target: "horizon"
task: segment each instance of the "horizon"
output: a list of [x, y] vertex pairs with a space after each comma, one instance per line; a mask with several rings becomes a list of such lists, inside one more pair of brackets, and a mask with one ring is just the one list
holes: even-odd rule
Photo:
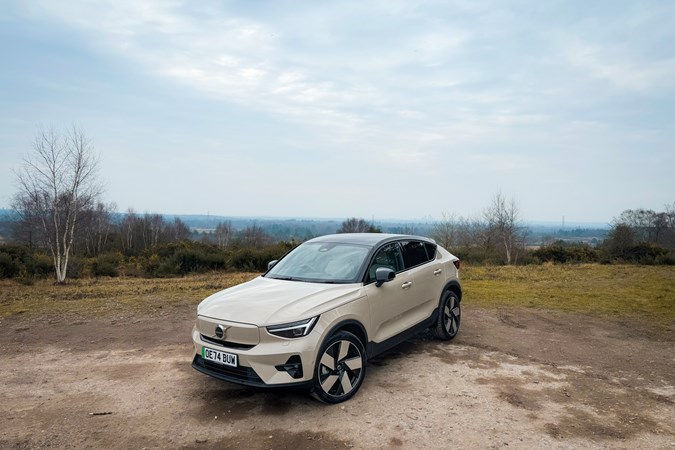
[[[289, 216], [245, 216], [208, 213], [204, 214], [180, 214], [156, 212], [143, 212], [133, 211], [140, 216], [147, 214], [158, 214], [165, 218], [185, 218], [189, 217], [194, 218], [218, 220], [230, 220], [253, 221], [257, 220], [266, 221], [291, 221], [295, 220], [302, 221], [340, 222], [356, 216], [340, 217], [311, 217]], [[611, 221], [605, 222], [581, 221], [563, 221], [522, 220], [521, 223], [527, 226], [540, 226], [563, 229], [574, 227], [588, 227], [598, 229], [605, 229], [611, 227]], [[443, 219], [425, 218], [414, 219], [384, 218], [380, 219], [376, 218], [370, 220], [365, 218], [361, 218], [371, 223], [376, 224], [402, 224], [415, 223], [427, 225], [437, 223]], [[12, 208], [0, 208], [0, 213], [13, 212]], [[113, 214], [124, 215], [128, 214], [128, 211], [114, 211]]]
[[425, 2], [412, 4], [371, 1], [320, 4], [309, 2], [208, 3], [116, 0], [49, 2], [42, 0], [8, 0], [0, 13], [0, 53], [3, 63], [0, 81], [0, 205], [9, 205], [16, 190], [13, 172], [29, 152], [39, 125], [64, 130], [74, 124], [81, 128], [101, 158], [100, 177], [107, 189], [103, 201], [116, 203], [121, 211], [181, 211], [193, 215], [216, 209], [246, 217], [394, 217], [415, 221], [451, 213], [470, 218], [481, 213], [497, 192], [517, 202], [524, 220], [605, 223], [628, 209], [662, 210], [675, 193], [675, 46], [675, 3], [653, 0], [590, 5], [582, 2]]

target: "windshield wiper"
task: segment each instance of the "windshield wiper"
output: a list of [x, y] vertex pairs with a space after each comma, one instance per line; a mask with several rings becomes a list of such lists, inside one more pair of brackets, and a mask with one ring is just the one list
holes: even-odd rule
[[280, 280], [291, 281], [298, 281], [297, 279], [289, 276], [272, 276], [271, 278]]

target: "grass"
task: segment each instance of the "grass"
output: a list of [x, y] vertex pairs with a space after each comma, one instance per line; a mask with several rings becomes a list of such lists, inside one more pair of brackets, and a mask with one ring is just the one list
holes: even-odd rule
[[557, 310], [582, 312], [625, 319], [645, 321], [653, 324], [669, 326], [675, 324], [675, 266], [600, 265], [596, 264], [566, 265], [545, 264], [526, 266], [487, 266], [465, 267], [462, 273], [463, 293], [467, 303], [482, 307], [533, 307]]
[[215, 292], [251, 279], [258, 275], [257, 273], [213, 273], [179, 278], [110, 278], [106, 277], [87, 279], [70, 280], [64, 285], [58, 285], [50, 280], [39, 280], [31, 285], [23, 285], [11, 280], [0, 280], [0, 318], [21, 314], [31, 315], [52, 314], [68, 314], [102, 316], [123, 312], [140, 312], [167, 306], [196, 306], [202, 299]]
[[[461, 274], [466, 304], [487, 308], [514, 307], [533, 307], [557, 310], [582, 312], [652, 323], [672, 327], [675, 323], [675, 266], [596, 265], [558, 265], [547, 264], [526, 266], [464, 266]], [[253, 278], [256, 273], [213, 273], [179, 278], [157, 279], [129, 278], [108, 278], [71, 280], [64, 287], [47, 280], [40, 280], [28, 286], [9, 280], [0, 280], [0, 318], [16, 315], [68, 314], [102, 316], [123, 312], [142, 312], [165, 306], [193, 306], [211, 293]]]

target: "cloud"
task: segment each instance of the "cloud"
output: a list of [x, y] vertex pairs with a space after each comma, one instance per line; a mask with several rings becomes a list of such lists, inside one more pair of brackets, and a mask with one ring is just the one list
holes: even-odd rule
[[[371, 41], [365, 43], [363, 52], [330, 23], [332, 16], [321, 11], [323, 22], [329, 29], [316, 29], [317, 24], [307, 20], [308, 27], [300, 32], [284, 27], [284, 21], [257, 20], [210, 7], [207, 11], [187, 14], [186, 10], [193, 3], [150, 1], [140, 2], [111, 1], [94, 3], [83, 1], [73, 1], [63, 5], [45, 1], [31, 3], [36, 14], [53, 18], [86, 34], [89, 44], [128, 60], [142, 70], [170, 80], [213, 97], [321, 126], [330, 126], [342, 129], [360, 124], [367, 127], [381, 122], [382, 115], [369, 120], [368, 116], [379, 111], [416, 110], [398, 89], [404, 84], [410, 85], [406, 75], [396, 72], [402, 67], [438, 66], [447, 63], [448, 56], [466, 41], [466, 34], [424, 30], [401, 33], [394, 46], [390, 47]], [[312, 36], [338, 36], [347, 42], [312, 43]], [[352, 17], [358, 14], [360, 10], [348, 8], [340, 14]], [[445, 79], [436, 86], [450, 87], [454, 81]], [[310, 7], [308, 13], [298, 12], [298, 16], [307, 18], [313, 14]], [[420, 91], [425, 91], [430, 84], [414, 88]], [[322, 44], [330, 47], [322, 55]], [[418, 110], [419, 117], [429, 117]]]
[[[114, 69], [103, 95], [131, 94], [115, 85], [120, 74], [138, 85], [134, 92], [143, 92], [144, 83], [157, 81], [146, 101], [163, 106], [165, 88], [178, 110], [184, 102], [205, 121], [179, 114], [169, 117], [156, 110], [138, 113], [138, 126], [155, 136], [155, 126], [172, 134], [172, 126], [214, 141], [208, 148], [237, 148], [254, 164], [260, 161], [293, 159], [288, 170], [299, 170], [296, 161], [318, 174], [315, 185], [337, 173], [349, 173], [353, 179], [368, 180], [372, 170], [385, 169], [391, 178], [405, 177], [407, 185], [430, 183], [442, 192], [443, 170], [471, 185], [481, 179], [483, 185], [520, 181], [529, 193], [540, 168], [563, 175], [575, 171], [578, 159], [622, 163], [613, 155], [669, 149], [673, 143], [674, 32], [669, 24], [674, 9], [658, 1], [582, 7], [575, 2], [469, 1], [398, 1], [292, 2], [211, 2], [167, 0], [68, 1], [22, 0], [8, 17], [49, 31], [45, 35], [79, 41], [57, 51], [79, 51]], [[39, 84], [33, 78], [45, 79], [43, 92], [71, 86], [99, 93], [94, 70], [71, 81], [69, 72], [60, 77], [31, 70], [27, 91]], [[244, 128], [228, 135], [213, 117], [220, 113], [234, 119], [227, 124]], [[108, 114], [122, 126], [132, 128], [119, 111]], [[117, 100], [123, 110], [133, 102]], [[267, 178], [274, 179], [274, 168], [268, 168]], [[166, 148], [179, 145], [167, 138]], [[88, 91], [78, 97], [93, 97]]]
[[573, 68], [601, 81], [607, 81], [616, 88], [634, 91], [650, 91], [660, 89], [674, 90], [675, 86], [675, 59], [671, 58], [660, 60], [639, 60], [623, 45], [595, 45], [578, 38], [570, 38], [564, 45], [562, 52], [565, 59]]

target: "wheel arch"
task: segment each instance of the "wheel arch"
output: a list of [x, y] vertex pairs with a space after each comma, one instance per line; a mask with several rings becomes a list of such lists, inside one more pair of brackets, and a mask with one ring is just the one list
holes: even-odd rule
[[443, 292], [447, 291], [451, 291], [457, 295], [459, 301], [461, 302], [462, 298], [462, 290], [460, 285], [457, 281], [453, 280], [452, 280], [447, 283], [446, 284], [443, 290]]
[[360, 339], [363, 346], [366, 348], [368, 343], [368, 337], [367, 332], [364, 326], [358, 321], [353, 319], [350, 319], [339, 322], [331, 327], [329, 331], [325, 335], [325, 339], [326, 339], [341, 331], [346, 331], [354, 335]]

